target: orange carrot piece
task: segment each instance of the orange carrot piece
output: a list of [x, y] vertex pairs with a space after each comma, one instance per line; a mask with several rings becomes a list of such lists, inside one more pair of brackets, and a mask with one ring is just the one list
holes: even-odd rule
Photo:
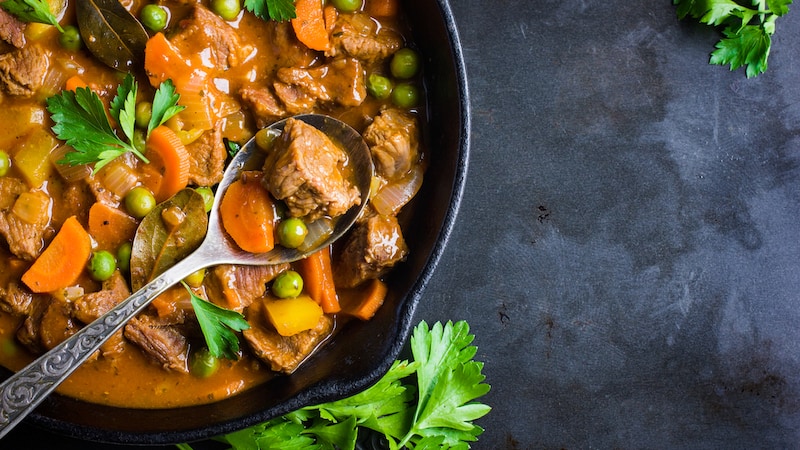
[[345, 314], [356, 317], [362, 320], [367, 320], [371, 319], [383, 304], [388, 291], [388, 286], [380, 280], [376, 279], [372, 279], [357, 287], [339, 290], [339, 294], [342, 311]]
[[365, 9], [371, 16], [382, 17], [395, 16], [399, 11], [399, 0], [367, 0]]
[[225, 230], [242, 250], [254, 253], [262, 253], [272, 250], [275, 244], [274, 233], [274, 206], [268, 191], [261, 185], [261, 176], [245, 176], [231, 184], [223, 194], [220, 206], [220, 211], [222, 223]]
[[145, 48], [144, 68], [152, 86], [157, 87], [164, 81], [168, 79], [172, 79], [176, 86], [184, 84], [184, 79], [180, 75], [187, 76], [191, 73], [188, 62], [178, 53], [178, 51], [166, 37], [163, 33], [159, 32], [152, 36], [148, 41]]
[[327, 32], [330, 37], [334, 29], [338, 16], [338, 12], [335, 6], [331, 5], [326, 5], [323, 10], [323, 14], [325, 27]]
[[190, 168], [190, 157], [184, 145], [176, 133], [164, 124], [152, 130], [147, 140], [145, 155], [150, 162], [143, 166], [143, 182], [153, 193], [157, 201], [161, 202], [168, 199], [187, 186]]
[[82, 273], [91, 254], [91, 238], [75, 216], [70, 216], [63, 224], [61, 228], [47, 247], [22, 276], [23, 283], [35, 293], [51, 292], [65, 288], [75, 283]]
[[94, 203], [89, 211], [88, 224], [88, 232], [94, 238], [97, 243], [99, 248], [109, 250], [114, 250], [126, 241], [132, 241], [138, 226], [137, 220], [119, 209], [103, 203]]
[[295, 0], [296, 17], [291, 22], [296, 35], [299, 41], [311, 49], [321, 51], [327, 51], [330, 47], [330, 40], [328, 32], [325, 25], [322, 2], [321, 0]]
[[297, 271], [300, 273], [303, 279], [304, 288], [311, 298], [320, 304], [324, 312], [329, 314], [339, 312], [341, 309], [334, 283], [330, 252], [330, 247], [326, 247], [296, 262]]
[[65, 87], [66, 90], [74, 92], [77, 88], [84, 88], [90, 86], [78, 75], [74, 75], [66, 80]]

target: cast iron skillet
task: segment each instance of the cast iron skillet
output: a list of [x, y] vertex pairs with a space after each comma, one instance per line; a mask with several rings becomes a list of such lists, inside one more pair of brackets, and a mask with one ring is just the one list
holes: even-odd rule
[[263, 385], [228, 399], [213, 404], [165, 410], [136, 410], [95, 405], [52, 394], [27, 420], [28, 424], [60, 434], [89, 441], [124, 444], [167, 444], [196, 441], [243, 428], [311, 404], [330, 401], [354, 394], [368, 387], [386, 372], [403, 347], [413, 326], [413, 314], [449, 237], [461, 199], [467, 168], [470, 137], [469, 102], [465, 68], [455, 23], [447, 0], [408, 0], [403, 2], [414, 30], [414, 39], [424, 58], [424, 80], [428, 94], [429, 121], [427, 130], [430, 165], [421, 192], [400, 219], [407, 223], [405, 237], [411, 251], [408, 260], [396, 268], [389, 277], [390, 297], [374, 318], [367, 322], [352, 322], [290, 376], [277, 377]]

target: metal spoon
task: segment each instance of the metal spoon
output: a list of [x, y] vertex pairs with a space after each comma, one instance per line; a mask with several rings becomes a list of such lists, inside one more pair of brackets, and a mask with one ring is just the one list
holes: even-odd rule
[[[279, 246], [267, 253], [257, 254], [244, 252], [233, 243], [221, 227], [218, 210], [220, 201], [229, 185], [238, 178], [240, 173], [258, 150], [253, 138], [239, 150], [226, 170], [217, 190], [211, 211], [206, 236], [199, 248], [136, 292], [102, 316], [0, 384], [0, 439], [41, 403], [51, 392], [85, 361], [111, 336], [119, 330], [132, 318], [144, 310], [155, 297], [197, 270], [220, 264], [271, 265], [298, 260], [332, 243], [340, 237], [351, 227], [366, 205], [373, 172], [373, 165], [368, 148], [359, 134], [343, 122], [324, 115], [307, 114], [294, 117], [317, 128], [337, 142], [348, 152], [349, 162], [353, 167], [362, 201], [339, 218], [331, 235], [319, 245], [304, 252]], [[286, 120], [273, 124], [269, 128], [282, 130]]]

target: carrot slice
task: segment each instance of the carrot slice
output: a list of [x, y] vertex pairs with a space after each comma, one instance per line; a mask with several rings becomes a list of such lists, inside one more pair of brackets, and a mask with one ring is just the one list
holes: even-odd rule
[[338, 12], [335, 6], [331, 5], [326, 5], [323, 10], [323, 14], [325, 27], [328, 34], [330, 36], [334, 29], [338, 16]]
[[367, 320], [371, 319], [383, 304], [388, 291], [388, 286], [380, 280], [376, 279], [372, 279], [359, 286], [354, 288], [340, 290], [339, 294], [342, 311], [345, 314], [356, 317], [362, 320]]
[[326, 247], [296, 262], [296, 268], [303, 278], [304, 288], [311, 298], [318, 302], [325, 313], [336, 313], [341, 310], [334, 282], [330, 252], [330, 247]]
[[176, 86], [183, 85], [185, 81], [184, 77], [188, 76], [191, 72], [188, 62], [178, 53], [178, 51], [166, 37], [163, 33], [159, 32], [154, 35], [147, 41], [145, 49], [144, 68], [152, 86], [158, 86], [167, 79], [171, 79]]
[[66, 90], [74, 92], [78, 87], [84, 88], [90, 86], [78, 75], [74, 75], [66, 80], [65, 87]]
[[274, 207], [268, 191], [261, 184], [261, 176], [245, 176], [230, 185], [224, 193], [220, 205], [220, 216], [224, 229], [241, 249], [253, 253], [262, 253], [274, 249]]
[[365, 8], [367, 13], [372, 16], [379, 17], [395, 16], [399, 11], [399, 0], [367, 0], [366, 6]]
[[152, 130], [146, 144], [146, 156], [150, 162], [143, 166], [143, 182], [153, 193], [157, 201], [161, 202], [168, 199], [187, 186], [190, 168], [190, 157], [184, 145], [176, 133], [164, 124]]
[[138, 224], [137, 220], [119, 209], [103, 203], [94, 203], [89, 211], [88, 224], [89, 234], [93, 237], [98, 244], [98, 248], [110, 250], [115, 249], [124, 242], [132, 240], [136, 231]]
[[296, 0], [295, 5], [296, 17], [290, 20], [298, 40], [311, 49], [315, 50], [324, 51], [330, 49], [330, 40], [328, 32], [326, 28], [322, 2], [321, 0]]
[[22, 276], [23, 283], [35, 293], [51, 292], [65, 288], [75, 283], [83, 271], [91, 253], [91, 238], [75, 216], [70, 216], [64, 223], [49, 245]]

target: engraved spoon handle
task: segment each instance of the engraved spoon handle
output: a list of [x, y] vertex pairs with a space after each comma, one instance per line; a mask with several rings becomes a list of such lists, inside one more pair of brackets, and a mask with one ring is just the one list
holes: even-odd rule
[[202, 265], [204, 258], [197, 251], [169, 269], [103, 315], [70, 337], [0, 384], [0, 439], [18, 423], [39, 405], [51, 392], [96, 351], [106, 341], [124, 326], [127, 321], [142, 311], [155, 297], [199, 268], [198, 263]]

